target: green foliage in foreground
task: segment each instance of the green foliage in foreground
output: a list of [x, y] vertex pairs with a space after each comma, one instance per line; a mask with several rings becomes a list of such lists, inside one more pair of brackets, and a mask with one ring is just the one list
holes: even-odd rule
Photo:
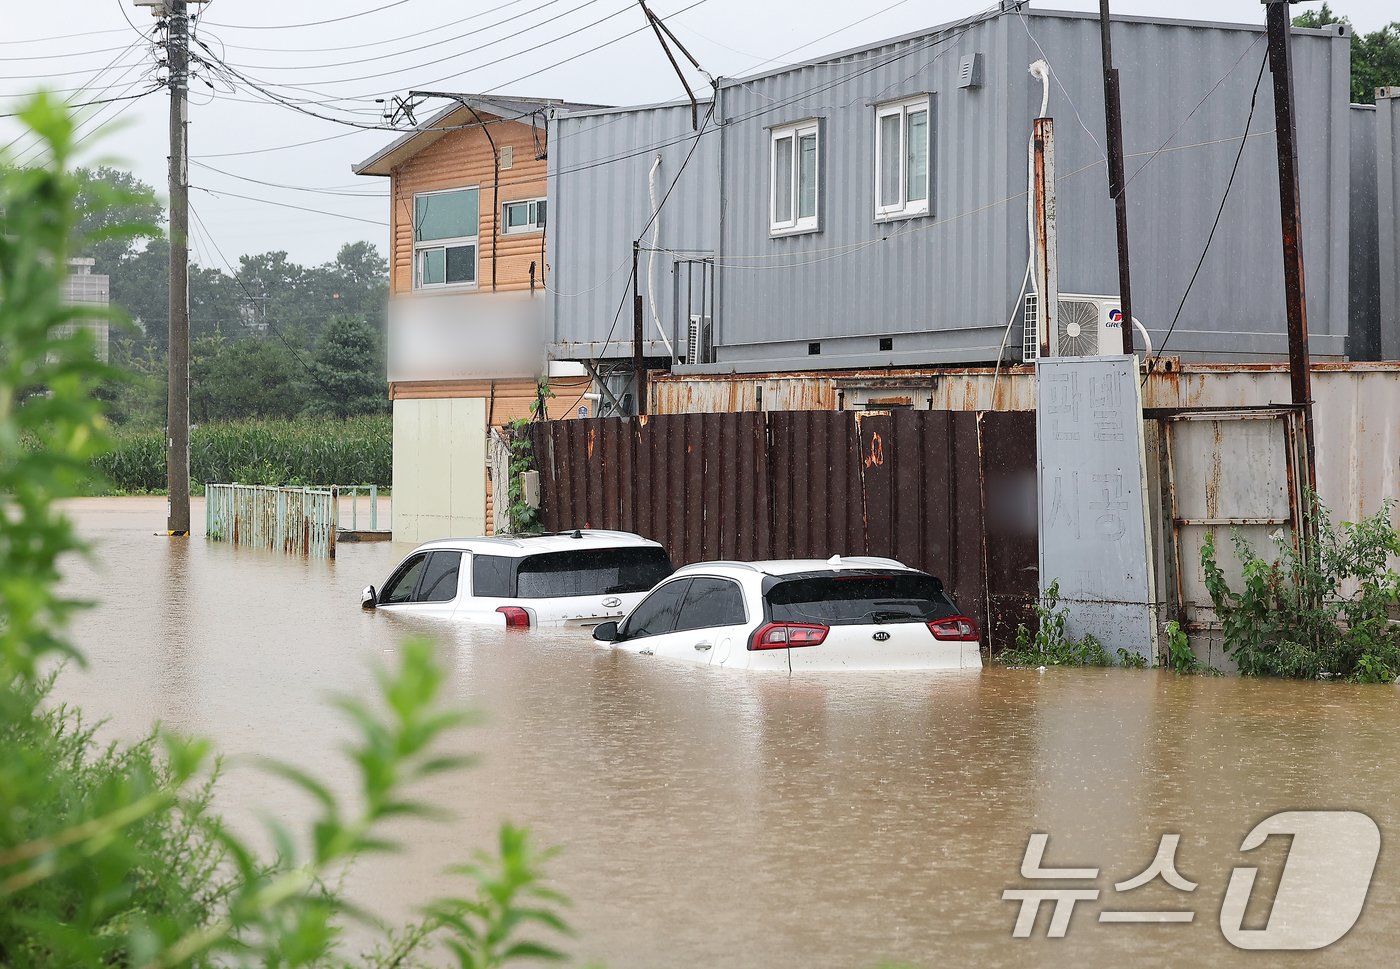
[[1400, 575], [1388, 567], [1388, 558], [1400, 555], [1400, 533], [1389, 523], [1394, 503], [1388, 500], [1379, 512], [1356, 523], [1334, 524], [1325, 506], [1313, 501], [1317, 538], [1312, 547], [1299, 550], [1281, 531], [1273, 536], [1275, 560], [1264, 559], [1237, 531], [1231, 539], [1242, 566], [1242, 587], [1233, 590], [1218, 562], [1214, 536], [1209, 534], [1200, 551], [1206, 585], [1223, 628], [1223, 646], [1245, 676], [1346, 679], [1358, 682], [1393, 682], [1400, 673], [1400, 623], [1391, 619], [1400, 616]]
[[[0, 967], [106, 967], [329, 966], [407, 967], [423, 965], [430, 952], [472, 969], [561, 956], [531, 933], [553, 938], [567, 929], [558, 912], [563, 899], [540, 885], [540, 861], [524, 831], [505, 825], [496, 852], [456, 870], [466, 883], [462, 895], [433, 902], [418, 923], [395, 929], [347, 903], [335, 885], [354, 858], [399, 847], [380, 833], [387, 819], [436, 813], [411, 794], [416, 781], [461, 767], [464, 758], [437, 753], [444, 735], [468, 720], [465, 713], [439, 707], [444, 674], [427, 642], [407, 642], [396, 669], [380, 671], [376, 702], [344, 697], [338, 704], [353, 725], [345, 753], [359, 786], [352, 804], [335, 797], [324, 783], [288, 764], [268, 767], [312, 798], [315, 815], [302, 836], [270, 822], [275, 857], [262, 857], [230, 832], [209, 807], [215, 764], [209, 744], [160, 731], [137, 745], [99, 745], [75, 709], [53, 706], [43, 669], [59, 657], [82, 658], [61, 636], [65, 620], [79, 604], [59, 596], [57, 562], [83, 549], [68, 521], [54, 509], [55, 500], [79, 493], [108, 440], [93, 390], [107, 370], [93, 359], [91, 340], [53, 335], [73, 314], [60, 301], [66, 254], [80, 236], [75, 214], [79, 182], [69, 173], [75, 127], [61, 106], [42, 96], [25, 107], [20, 117], [49, 148], [53, 160], [45, 167], [17, 170], [0, 163], [0, 493], [0, 719]], [[364, 956], [347, 951], [343, 927], [350, 918], [378, 929], [380, 944]]]
[[[392, 475], [392, 418], [384, 415], [342, 419], [305, 419], [294, 421], [247, 421], [202, 425], [193, 429], [191, 436], [191, 479], [198, 483], [288, 484], [296, 485], [365, 484], [389, 486]], [[124, 492], [158, 491], [166, 487], [165, 437], [163, 431], [123, 428], [115, 430], [112, 450], [94, 460], [93, 467], [111, 488]]]
[[1116, 652], [1117, 663], [1100, 641], [1090, 633], [1077, 640], [1070, 637], [1067, 630], [1069, 608], [1058, 608], [1060, 600], [1059, 582], [1055, 580], [1036, 604], [1036, 628], [1033, 633], [1024, 623], [1018, 626], [1015, 646], [1002, 651], [996, 658], [1004, 666], [1051, 666], [1106, 667], [1117, 665], [1134, 668], [1146, 667], [1146, 659], [1120, 648]]

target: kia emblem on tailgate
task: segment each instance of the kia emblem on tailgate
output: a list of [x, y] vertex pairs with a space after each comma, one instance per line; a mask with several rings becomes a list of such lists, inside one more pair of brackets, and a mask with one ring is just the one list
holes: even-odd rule
[[873, 634], [873, 639], [878, 642], [884, 642], [890, 639], [890, 633], [883, 631], [878, 631]]
[[617, 597], [609, 597], [603, 599], [601, 603], [604, 608], [615, 608], [621, 606], [622, 600]]

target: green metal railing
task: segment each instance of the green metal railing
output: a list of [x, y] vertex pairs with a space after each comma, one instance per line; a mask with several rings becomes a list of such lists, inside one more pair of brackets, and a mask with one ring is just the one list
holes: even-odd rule
[[318, 558], [334, 558], [339, 515], [338, 488], [306, 488], [224, 484], [206, 484], [206, 532], [208, 539]]
[[[360, 503], [362, 498], [368, 498], [368, 530], [372, 532], [380, 530], [379, 500], [380, 496], [380, 489], [378, 485], [340, 485], [335, 487], [341, 500], [340, 510], [343, 514], [348, 503], [350, 520], [349, 531], [360, 531]], [[343, 518], [339, 524], [344, 529]]]

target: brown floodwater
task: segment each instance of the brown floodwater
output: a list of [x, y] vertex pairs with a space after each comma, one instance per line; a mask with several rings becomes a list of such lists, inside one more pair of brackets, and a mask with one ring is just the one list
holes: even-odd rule
[[[358, 609], [358, 590], [383, 579], [405, 546], [342, 544], [333, 563], [163, 537], [164, 499], [87, 499], [68, 506], [96, 554], [68, 568], [69, 589], [99, 601], [72, 630], [89, 663], [60, 677], [58, 696], [78, 703], [114, 737], [137, 738], [155, 721], [213, 739], [229, 760], [217, 804], [240, 830], [257, 832], [263, 816], [304, 823], [310, 805], [248, 762], [257, 755], [277, 755], [313, 770], [349, 795], [353, 779], [337, 749], [350, 734], [325, 697], [370, 692], [374, 665], [391, 661], [405, 635], [429, 630], [440, 644], [451, 700], [483, 710], [487, 723], [453, 735], [452, 748], [481, 754], [480, 767], [431, 782], [419, 793], [452, 812], [452, 821], [399, 826], [405, 852], [361, 861], [347, 879], [353, 897], [391, 918], [458, 886], [441, 868], [489, 845], [503, 819], [528, 825], [540, 843], [562, 848], [548, 868], [554, 884], [572, 898], [573, 961], [629, 966], [990, 966], [1389, 965], [1400, 939], [1400, 859], [1388, 840], [1400, 834], [1400, 773], [1396, 766], [1400, 692], [1394, 688], [1177, 677], [1157, 671], [988, 670], [970, 673], [781, 676], [678, 666], [598, 648], [581, 632], [521, 633], [404, 621]], [[1382, 830], [1380, 861], [1361, 920], [1340, 942], [1318, 953], [1255, 954], [1234, 949], [1220, 932], [1220, 907], [1232, 867], [1258, 864], [1262, 875], [1245, 926], [1263, 925], [1288, 845], [1276, 838], [1245, 856], [1239, 844], [1256, 822], [1284, 809], [1364, 810]], [[1003, 889], [1033, 887], [1018, 874], [1031, 833], [1049, 832], [1046, 866], [1099, 867], [1099, 901], [1079, 903], [1064, 939], [1045, 939], [1047, 911], [1030, 939], [1012, 939], [1018, 904], [1001, 898]], [[1126, 894], [1112, 887], [1149, 867], [1162, 833], [1180, 833], [1177, 869], [1200, 887], [1188, 894], [1158, 882]], [[1100, 924], [1103, 909], [1171, 909], [1197, 912], [1191, 924]]]

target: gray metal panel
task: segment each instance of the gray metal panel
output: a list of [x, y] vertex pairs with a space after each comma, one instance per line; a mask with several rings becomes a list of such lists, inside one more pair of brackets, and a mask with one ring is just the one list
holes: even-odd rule
[[1350, 115], [1350, 187], [1349, 306], [1350, 329], [1349, 356], [1351, 360], [1379, 360], [1381, 350], [1376, 131], [1376, 108], [1372, 105], [1352, 104]]
[[[800, 356], [807, 341], [846, 337], [866, 339], [858, 354], [878, 357], [878, 337], [923, 332], [932, 338], [921, 350], [926, 363], [965, 358], [974, 344], [986, 359], [994, 358], [1027, 260], [1024, 207], [1025, 143], [1041, 91], [1025, 67], [1044, 52], [1057, 73], [1049, 108], [1058, 124], [1060, 287], [1067, 291], [1112, 294], [1117, 290], [1112, 210], [1098, 147], [1104, 140], [1098, 25], [1085, 15], [1026, 10], [960, 29], [946, 43], [927, 33], [723, 87], [725, 130], [717, 362], [733, 369]], [[1175, 130], [1171, 143], [1132, 182], [1128, 191], [1137, 314], [1160, 343], [1205, 242], [1239, 144], [1254, 82], [1265, 51], [1262, 28], [1114, 18], [1114, 46], [1122, 71], [1127, 172], [1132, 175]], [[1262, 82], [1249, 140], [1221, 227], [1168, 348], [1173, 354], [1210, 359], [1241, 348], [1253, 359], [1282, 358], [1286, 349], [1271, 90]], [[1349, 138], [1348, 79], [1349, 37], [1326, 31], [1298, 31], [1295, 48], [1310, 329], [1318, 355], [1341, 356], [1347, 331]], [[873, 219], [873, 103], [923, 91], [936, 95], [934, 217], [882, 224]], [[765, 127], [812, 116], [824, 121], [822, 226], [817, 233], [770, 239], [767, 225], [768, 133]], [[977, 51], [986, 55], [987, 84], [972, 90], [956, 87], [959, 60]], [[1223, 76], [1218, 88], [1183, 126], [1182, 121]]]
[[[695, 142], [689, 103], [558, 115], [550, 123], [548, 153], [550, 211], [547, 229], [548, 274], [546, 282], [556, 358], [570, 359], [627, 356], [631, 354], [632, 326], [629, 279], [632, 244], [652, 214], [647, 178], [658, 153], [662, 160], [655, 183], [658, 202], [665, 194]], [[717, 232], [719, 133], [712, 121], [661, 213], [659, 247], [708, 253], [714, 248]], [[658, 252], [653, 271], [656, 303], [670, 340], [685, 336], [684, 320], [676, 321], [672, 257]], [[647, 353], [666, 354], [648, 311], [646, 321]], [[645, 301], [649, 252], [641, 252], [641, 289]], [[708, 105], [699, 106], [702, 123]]]
[[1040, 578], [1042, 590], [1058, 580], [1061, 599], [1069, 610], [1069, 633], [1076, 638], [1093, 633], [1111, 653], [1120, 648], [1153, 659], [1153, 578], [1147, 546], [1144, 451], [1140, 389], [1135, 359], [1125, 355], [1090, 358], [1047, 358], [1036, 362], [1040, 516]]
[[[1004, 119], [1010, 94], [1002, 82], [968, 90], [958, 88], [959, 61], [981, 51], [989, 64], [1003, 62], [1008, 20], [1001, 18], [978, 24], [943, 42], [935, 35], [923, 35], [738, 85], [724, 85], [725, 155], [720, 308], [716, 337], [719, 362], [785, 356], [806, 350], [795, 345], [775, 353], [771, 343], [865, 336], [863, 352], [876, 353], [880, 336], [988, 327], [977, 335], [983, 359], [994, 355], [1025, 262], [1023, 202], [976, 209], [1021, 189], [1023, 151], [1007, 151]], [[928, 92], [935, 102], [933, 216], [879, 223], [873, 218], [874, 104]], [[770, 238], [768, 218], [769, 127], [809, 117], [823, 120], [821, 226], [816, 233]], [[1007, 252], [1019, 248], [1021, 264], [1010, 282]]]
[[1391, 88], [1395, 96], [1377, 98], [1376, 154], [1377, 158], [1378, 242], [1380, 288], [1381, 338], [1381, 359], [1400, 360], [1400, 90]]

